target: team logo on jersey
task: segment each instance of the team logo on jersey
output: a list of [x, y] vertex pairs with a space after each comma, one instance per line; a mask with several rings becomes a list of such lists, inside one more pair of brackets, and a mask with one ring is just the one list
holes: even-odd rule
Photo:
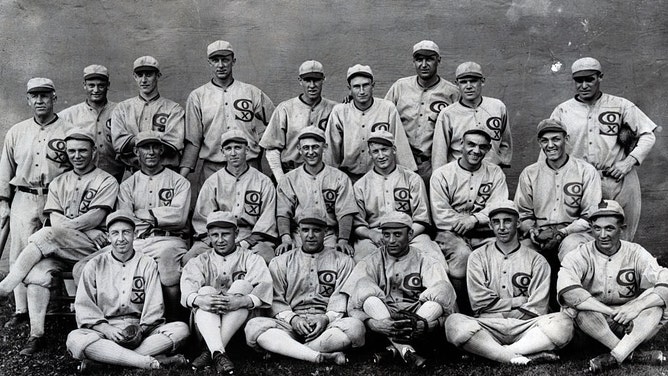
[[477, 196], [473, 204], [473, 208], [472, 212], [476, 212], [482, 210], [485, 206], [491, 194], [493, 183], [487, 183], [481, 184], [478, 190]]
[[511, 281], [512, 281], [513, 286], [517, 289], [517, 293], [514, 293], [513, 297], [522, 296], [528, 296], [528, 288], [531, 282], [531, 276], [526, 273], [515, 273], [512, 277]]
[[245, 213], [251, 216], [259, 217], [260, 213], [261, 201], [261, 193], [258, 191], [246, 191], [244, 198], [244, 209]]
[[604, 113], [599, 114], [598, 119], [601, 125], [600, 129], [599, 127], [600, 134], [604, 135], [613, 136], [617, 136], [619, 132], [619, 128], [621, 121], [621, 114], [613, 111], [603, 112]]
[[135, 304], [143, 304], [145, 301], [145, 282], [143, 276], [134, 276], [132, 283], [132, 287], [131, 302]]
[[79, 213], [85, 213], [89, 211], [89, 207], [91, 202], [96, 195], [97, 194], [97, 190], [88, 188], [84, 191], [79, 207]]
[[448, 106], [448, 103], [443, 101], [435, 101], [430, 104], [430, 110], [437, 116], [433, 116], [435, 117], [427, 119], [432, 123], [436, 121], [438, 115], [442, 110]]
[[105, 123], [105, 138], [108, 143], [111, 144], [112, 141], [111, 136], [111, 118], [109, 118]]
[[323, 199], [327, 213], [334, 213], [335, 211], [335, 207], [336, 201], [338, 194], [336, 190], [330, 189], [323, 189], [322, 192]]
[[404, 297], [410, 300], [415, 301], [419, 299], [419, 295], [424, 289], [422, 282], [422, 279], [419, 273], [410, 273], [404, 277], [402, 284]]
[[247, 99], [237, 99], [233, 104], [234, 108], [238, 111], [238, 115], [235, 113], [235, 119], [245, 122], [250, 122], [254, 119], [253, 105], [252, 101]]
[[169, 115], [165, 113], [158, 113], [153, 116], [152, 123], [152, 130], [154, 131], [165, 132], [166, 126], [168, 121]]
[[245, 279], [246, 273], [246, 271], [238, 271], [233, 273], [232, 274], [232, 281], [241, 280]]
[[325, 117], [318, 122], [317, 127], [324, 131], [325, 131], [328, 120], [329, 117]]
[[389, 123], [385, 122], [378, 122], [380, 123], [376, 123], [371, 126], [371, 132], [380, 131], [382, 130], [390, 132], [390, 127]]
[[171, 206], [172, 201], [174, 196], [174, 189], [172, 188], [162, 188], [158, 193], [159, 198], [161, 206]]
[[69, 166], [69, 161], [67, 157], [66, 150], [66, 144], [64, 140], [60, 139], [52, 139], [47, 143], [48, 148], [46, 158], [49, 160], [58, 164], [58, 168], [59, 167]]
[[564, 204], [572, 208], [580, 208], [582, 200], [583, 192], [583, 184], [578, 182], [574, 182], [565, 184], [563, 189], [566, 196], [565, 201], [564, 199]]
[[337, 273], [334, 271], [328, 270], [318, 271], [318, 277], [319, 287], [318, 291], [319, 295], [326, 297], [330, 297], [334, 292], [337, 278]]
[[490, 135], [493, 141], [501, 141], [501, 135], [504, 131], [505, 126], [505, 122], [502, 118], [498, 117], [489, 117], [486, 122], [486, 126], [492, 131]]
[[638, 289], [638, 280], [634, 269], [623, 269], [618, 272], [616, 280], [620, 287], [619, 296], [623, 298], [628, 298], [635, 297], [637, 293]]
[[412, 215], [412, 212], [410, 202], [410, 193], [409, 189], [405, 188], [395, 188], [394, 191], [395, 210], [398, 211], [403, 212], [409, 215]]

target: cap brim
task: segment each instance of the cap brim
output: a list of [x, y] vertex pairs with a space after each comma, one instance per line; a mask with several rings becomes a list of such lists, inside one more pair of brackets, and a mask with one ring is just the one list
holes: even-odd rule
[[224, 228], [235, 228], [238, 226], [233, 223], [225, 221], [215, 221], [210, 223], [209, 224], [208, 222], [206, 226], [207, 230], [213, 227]]
[[464, 73], [456, 77], [456, 79], [459, 79], [467, 77], [483, 78], [484, 77], [482, 74], [473, 72], [466, 72], [468, 73]]
[[163, 144], [161, 140], [156, 138], [148, 138], [150, 139], [145, 139], [138, 142], [137, 142], [135, 146], [138, 147], [149, 144]]
[[305, 133], [300, 135], [299, 134], [298, 140], [307, 139], [314, 139], [320, 142], [324, 142], [326, 141], [325, 138], [320, 135], [313, 133]]
[[134, 68], [134, 72], [147, 71], [152, 71], [159, 72], [159, 69], [153, 66], [141, 66]]
[[46, 92], [54, 92], [55, 90], [55, 89], [51, 87], [47, 87], [41, 86], [39, 87], [35, 87], [28, 90], [27, 89], [27, 93]]
[[514, 215], [518, 217], [519, 217], [519, 212], [514, 209], [510, 208], [500, 208], [492, 210], [491, 210], [488, 215], [489, 218], [499, 213], [505, 213]]
[[600, 71], [596, 70], [582, 70], [572, 74], [573, 79], [574, 78], [581, 77], [593, 76], [592, 75], [600, 74]]
[[623, 219], [625, 218], [625, 215], [616, 211], [610, 210], [602, 210], [604, 211], [599, 211], [590, 215], [588, 219], [592, 220], [599, 217], [619, 217]]
[[299, 76], [303, 79], [311, 78], [314, 79], [320, 79], [324, 78], [324, 74], [319, 72], [308, 72], [310, 73], [305, 73]]
[[316, 218], [304, 218], [299, 221], [299, 224], [309, 224], [325, 227], [327, 226], [327, 223], [324, 221], [320, 219]]
[[120, 216], [115, 218], [114, 218], [106, 223], [107, 228], [111, 227], [114, 223], [119, 222], [124, 222], [132, 225], [133, 228], [136, 228], [136, 224], [134, 220], [128, 217], [124, 216]]
[[87, 80], [96, 78], [103, 79], [108, 81], [109, 79], [109, 77], [105, 75], [97, 73], [93, 73], [84, 76], [84, 80]]
[[373, 75], [370, 74], [366, 72], [358, 72], [351, 74], [347, 79], [348, 83], [352, 78], [354, 78], [358, 76], [363, 76], [369, 78], [373, 80]]
[[71, 134], [65, 137], [63, 141], [74, 140], [86, 141], [94, 143], [96, 141], [89, 136], [83, 134], [75, 133], [76, 134]]
[[379, 226], [381, 229], [398, 228], [410, 228], [411, 226], [407, 224], [398, 222], [386, 222], [388, 223], [384, 223]]
[[388, 140], [383, 138], [372, 137], [367, 140], [367, 144], [374, 143], [375, 143], [387, 146], [394, 146], [392, 142]]
[[431, 55], [440, 56], [440, 54], [433, 50], [422, 49], [415, 51], [413, 54], [414, 58], [416, 55], [433, 56]]
[[244, 138], [237, 137], [233, 137], [225, 140], [221, 142], [221, 147], [224, 146], [229, 143], [234, 142], [243, 144], [248, 145], [248, 141]]
[[567, 131], [565, 129], [557, 127], [552, 126], [548, 126], [538, 131], [538, 137], [542, 136], [544, 133], [551, 132], [558, 132], [562, 133], [567, 134]]
[[234, 52], [229, 50], [218, 50], [213, 52], [212, 52], [207, 56], [210, 58], [215, 56], [219, 56], [234, 55]]

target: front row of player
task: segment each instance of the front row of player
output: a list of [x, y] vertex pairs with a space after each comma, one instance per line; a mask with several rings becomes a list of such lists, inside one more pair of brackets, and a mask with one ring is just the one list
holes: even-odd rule
[[[317, 363], [346, 364], [345, 349], [362, 346], [366, 338], [377, 337], [388, 341], [387, 352], [376, 354], [377, 361], [395, 355], [420, 368], [426, 361], [416, 351], [416, 345], [443, 332], [450, 343], [474, 354], [504, 363], [521, 364], [558, 360], [554, 350], [569, 344], [576, 326], [612, 350], [589, 361], [592, 372], [616, 366], [627, 359], [660, 365], [665, 359], [661, 351], [633, 352], [637, 346], [654, 335], [662, 327], [668, 292], [668, 274], [642, 246], [619, 239], [624, 228], [624, 212], [615, 201], [603, 201], [590, 212], [593, 240], [565, 256], [559, 274], [558, 289], [562, 312], [548, 313], [550, 267], [541, 255], [521, 244], [518, 238], [519, 214], [512, 200], [499, 202], [489, 209], [490, 226], [497, 239], [475, 250], [468, 260], [467, 281], [473, 317], [457, 313], [455, 294], [444, 267], [430, 254], [410, 245], [412, 218], [396, 211], [381, 218], [383, 246], [356, 264], [351, 257], [324, 245], [327, 228], [324, 213], [307, 209], [298, 220], [301, 245], [273, 259], [267, 266], [261, 257], [236, 244], [237, 220], [230, 212], [215, 211], [208, 216], [206, 226], [212, 247], [185, 264], [181, 279], [181, 304], [191, 309], [194, 326], [204, 340], [207, 350], [193, 361], [193, 366], [202, 367], [213, 364], [219, 374], [231, 374], [235, 367], [225, 351], [230, 338], [244, 325], [247, 344], [255, 349]], [[108, 215], [107, 224], [111, 250], [91, 258], [83, 269], [75, 301], [78, 329], [69, 334], [66, 345], [75, 358], [82, 360], [82, 370], [98, 362], [152, 369], [185, 364], [184, 356], [172, 355], [190, 334], [184, 322], [165, 323], [160, 278], [155, 260], [133, 249], [136, 219], [131, 212], [118, 211]]]

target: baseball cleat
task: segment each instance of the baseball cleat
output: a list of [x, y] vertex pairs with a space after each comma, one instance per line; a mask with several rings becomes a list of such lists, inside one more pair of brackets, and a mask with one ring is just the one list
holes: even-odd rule
[[160, 364], [160, 368], [168, 368], [173, 367], [175, 368], [184, 366], [188, 364], [188, 360], [186, 359], [184, 355], [180, 354], [170, 356], [160, 355], [153, 356]]
[[88, 374], [100, 368], [101, 368], [102, 364], [93, 360], [85, 359], [81, 361], [81, 362], [77, 367], [77, 371], [81, 374]]
[[32, 355], [42, 350], [44, 346], [43, 343], [43, 338], [41, 337], [30, 336], [26, 344], [20, 352], [19, 354], [22, 355]]
[[202, 370], [210, 367], [212, 359], [211, 358], [211, 354], [209, 350], [208, 349], [203, 351], [200, 355], [193, 359], [191, 363], [190, 362], [191, 366], [194, 370]]
[[399, 356], [398, 350], [392, 345], [386, 347], [383, 351], [377, 352], [373, 354], [373, 362], [376, 364], [380, 364], [388, 362], [395, 359]]
[[633, 352], [629, 358], [629, 361], [636, 363], [660, 366], [666, 362], [666, 357], [662, 350], [652, 350], [650, 351], [637, 351]]
[[589, 366], [588, 371], [592, 373], [600, 373], [606, 370], [619, 367], [619, 363], [617, 361], [610, 353], [606, 353], [598, 356], [594, 358], [589, 361]]
[[24, 323], [27, 323], [29, 319], [28, 314], [27, 312], [24, 312], [20, 313], [14, 313], [8, 321], [4, 323], [4, 327], [7, 328], [12, 328]]
[[235, 368], [233, 362], [229, 358], [227, 354], [217, 351], [213, 353], [213, 361], [217, 374], [225, 374], [230, 375], [234, 374]]
[[422, 369], [426, 367], [427, 360], [413, 351], [407, 351], [403, 358], [405, 362], [414, 366], [415, 368]]
[[554, 362], [558, 361], [561, 358], [557, 354], [552, 351], [544, 351], [536, 353], [525, 356], [530, 360], [530, 364], [534, 364]]

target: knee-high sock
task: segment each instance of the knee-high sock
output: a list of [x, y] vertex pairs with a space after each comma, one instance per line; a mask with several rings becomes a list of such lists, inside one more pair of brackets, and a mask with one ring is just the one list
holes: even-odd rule
[[240, 310], [231, 311], [224, 314], [221, 319], [220, 337], [223, 348], [225, 348], [231, 339], [234, 335], [243, 325], [249, 315], [249, 311], [245, 309], [238, 309]]
[[25, 284], [20, 283], [13, 289], [15, 301], [15, 313], [27, 313], [28, 308], [27, 299], [27, 289]]
[[300, 343], [294, 339], [287, 333], [279, 329], [274, 328], [270, 328], [259, 336], [258, 335], [257, 342], [262, 348], [271, 352], [290, 357], [315, 363], [318, 361], [319, 352], [312, 349], [305, 345]]
[[89, 345], [84, 351], [86, 357], [99, 362], [109, 364], [147, 369], [156, 368], [154, 364], [158, 362], [153, 357], [146, 355], [142, 355], [136, 352], [123, 347], [110, 340], [102, 339]]
[[27, 299], [30, 322], [30, 336], [41, 337], [44, 335], [45, 318], [50, 296], [50, 290], [42, 286], [31, 284], [27, 286]]
[[326, 353], [341, 351], [351, 346], [352, 342], [348, 336], [339, 328], [331, 328], [326, 330], [319, 336], [315, 339], [305, 345], [316, 351]]
[[144, 339], [140, 345], [134, 351], [139, 354], [143, 355], [147, 355], [151, 356], [165, 353], [173, 347], [174, 345], [173, 341], [167, 336], [161, 333], [155, 333]]
[[659, 322], [663, 314], [663, 309], [659, 307], [651, 307], [651, 308], [643, 310], [633, 322], [634, 323], [633, 328], [630, 333], [624, 335], [617, 345], [611, 350], [611, 354], [617, 359], [618, 363], [623, 362], [636, 347], [656, 333], [656, 330]]
[[162, 286], [163, 293], [165, 306], [165, 317], [168, 322], [178, 321], [182, 306], [180, 304], [180, 288], [179, 284], [172, 286]]
[[39, 249], [33, 244], [29, 243], [27, 247], [20, 253], [10, 269], [9, 273], [0, 283], [0, 295], [6, 296], [16, 287], [20, 284], [36, 263], [37, 264], [43, 257], [43, 256]]
[[611, 350], [616, 347], [620, 340], [614, 333], [609, 326], [603, 314], [597, 312], [587, 311], [579, 311], [575, 321], [580, 328], [582, 330], [587, 334]]
[[518, 355], [504, 346], [498, 343], [489, 333], [484, 330], [479, 330], [465, 343], [461, 346], [467, 351], [486, 358], [500, 362], [507, 363], [512, 359]]
[[[363, 309], [365, 313], [366, 313], [374, 319], [381, 320], [391, 318], [391, 315], [386, 305], [378, 297], [373, 296], [366, 299], [363, 304]], [[390, 342], [400, 353], [403, 357], [407, 351], [414, 351], [413, 347], [409, 345], [405, 344], [401, 344], [394, 341], [388, 338]]]
[[543, 351], [553, 350], [556, 346], [548, 336], [539, 328], [536, 327], [529, 330], [516, 342], [510, 345], [506, 346], [508, 350], [516, 354], [523, 355], [528, 355]]
[[216, 351], [225, 352], [225, 347], [222, 341], [220, 333], [221, 333], [221, 316], [215, 313], [209, 312], [200, 309], [195, 312], [195, 322], [207, 346], [211, 353]]
[[435, 302], [431, 301], [427, 301], [422, 304], [422, 306], [417, 310], [416, 314], [421, 317], [427, 320], [431, 329], [438, 324], [438, 319], [443, 313], [443, 309], [441, 305]]

